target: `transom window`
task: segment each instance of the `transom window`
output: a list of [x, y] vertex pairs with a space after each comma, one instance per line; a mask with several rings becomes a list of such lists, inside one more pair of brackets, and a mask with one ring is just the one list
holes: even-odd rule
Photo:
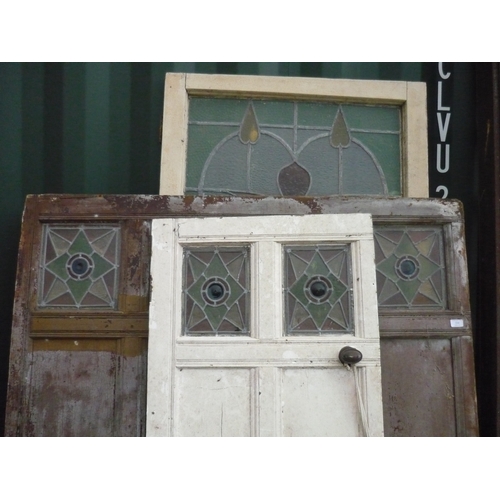
[[241, 194], [298, 196], [303, 195], [359, 194], [401, 196], [401, 141], [400, 108], [395, 106], [372, 106], [334, 103], [241, 99], [191, 98], [189, 104], [186, 192], [198, 194]]

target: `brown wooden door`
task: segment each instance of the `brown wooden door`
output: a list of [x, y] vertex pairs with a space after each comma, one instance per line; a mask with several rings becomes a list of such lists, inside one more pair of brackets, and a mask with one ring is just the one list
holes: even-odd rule
[[[13, 337], [11, 369], [23, 373], [24, 384], [11, 376], [7, 435], [40, 436], [137, 436], [145, 433], [145, 404], [147, 336], [149, 241], [149, 223], [141, 220], [72, 220], [71, 215], [63, 220], [40, 220], [37, 205], [28, 203], [21, 246], [14, 330], [22, 322], [25, 335]], [[25, 353], [21, 356], [15, 355], [20, 349]], [[32, 231], [26, 232], [27, 225]]]
[[[458, 202], [426, 199], [253, 198], [138, 196], [97, 196], [43, 195], [27, 197], [19, 254], [11, 349], [6, 428], [6, 435], [144, 435], [145, 416], [146, 362], [150, 241], [150, 219], [168, 217], [240, 215], [293, 215], [313, 213], [372, 213], [375, 233], [382, 232], [388, 243], [376, 251], [378, 283], [384, 423], [386, 436], [410, 436], [477, 435], [478, 430], [467, 270], [461, 206]], [[89, 289], [98, 298], [107, 298], [99, 281], [109, 269], [97, 256], [104, 247], [71, 249], [64, 245], [47, 260], [43, 244], [45, 227], [69, 225], [97, 229], [102, 226], [119, 227], [120, 231], [115, 303], [102, 307], [82, 307]], [[52, 293], [39, 266], [51, 265], [50, 272], [61, 280], [68, 279], [68, 264], [76, 283], [86, 279], [90, 264], [101, 270], [92, 275], [89, 287], [73, 284], [78, 304], [64, 304], [64, 286]], [[440, 241], [439, 253], [433, 251], [432, 241]], [[95, 240], [89, 232], [90, 247]], [[423, 273], [415, 271], [423, 265]]]

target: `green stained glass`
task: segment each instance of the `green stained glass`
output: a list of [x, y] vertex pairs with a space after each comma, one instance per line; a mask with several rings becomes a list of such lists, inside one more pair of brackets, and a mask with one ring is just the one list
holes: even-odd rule
[[102, 225], [84, 224], [80, 225], [46, 224], [43, 228], [42, 253], [40, 263], [40, 286], [38, 296], [38, 307], [43, 308], [98, 308], [115, 309], [117, 302], [119, 255], [119, 240], [120, 228], [116, 225]]
[[108, 261], [95, 253], [93, 256], [94, 268], [92, 275], [93, 278], [96, 279], [109, 271], [114, 268], [113, 264]]
[[418, 280], [411, 281], [399, 281], [399, 287], [403, 295], [406, 299], [408, 303], [411, 303], [413, 300], [422, 283]]
[[110, 231], [110, 232], [104, 235], [93, 241], [91, 241], [91, 245], [95, 250], [101, 254], [104, 254], [110, 245], [115, 235], [114, 231]]
[[46, 296], [46, 300], [50, 302], [51, 301], [55, 300], [62, 295], [68, 291], [68, 287], [67, 286], [63, 281], [59, 280], [56, 279], [49, 288], [49, 290]]
[[420, 265], [420, 278], [422, 282], [427, 281], [430, 276], [440, 269], [439, 265], [434, 263], [422, 255], [419, 261]]
[[386, 228], [378, 226], [374, 231], [375, 246], [383, 251], [376, 251], [376, 258], [378, 301], [380, 308], [433, 309], [446, 309], [446, 282], [445, 263], [443, 249], [443, 236], [441, 227], [413, 226], [391, 226]]
[[71, 243], [54, 232], [52, 235], [51, 233], [49, 240], [47, 240], [46, 246], [48, 247], [50, 244], [51, 241], [52, 243], [57, 255], [59, 256], [67, 251]]
[[432, 248], [433, 242], [434, 244], [435, 238], [433, 237], [428, 237], [423, 240], [417, 243], [416, 242], [416, 246], [420, 252], [424, 255], [428, 256]]
[[330, 270], [329, 269], [319, 254], [316, 254], [309, 264], [308, 268], [306, 270], [306, 274], [310, 276], [310, 275], [314, 274], [323, 275], [328, 274]]
[[382, 286], [378, 286], [378, 299], [381, 304], [387, 301], [396, 294], [400, 293], [400, 289], [398, 287], [394, 282], [389, 279], [386, 279]]
[[306, 296], [305, 291], [305, 285], [309, 278], [304, 274], [289, 288], [290, 293], [292, 293], [295, 298], [303, 304], [309, 302]]
[[301, 324], [310, 318], [310, 314], [306, 308], [299, 302], [296, 302], [293, 308], [291, 308], [291, 320], [290, 327], [293, 329], [297, 328]]
[[304, 260], [293, 254], [290, 254], [289, 259], [295, 273], [295, 276], [299, 276], [304, 273], [308, 265], [308, 264], [307, 260]]
[[201, 308], [196, 304], [194, 304], [194, 305], [188, 319], [187, 324], [188, 329], [192, 329], [201, 322], [205, 319], [205, 314]]
[[229, 262], [227, 264], [227, 268], [231, 275], [232, 276], [237, 278], [237, 277], [241, 275], [242, 267], [245, 263], [245, 259], [244, 256], [240, 256]]
[[440, 300], [438, 294], [434, 288], [432, 282], [429, 280], [422, 284], [423, 285], [419, 288], [419, 292], [423, 295], [427, 297], [432, 301], [435, 302]]
[[386, 259], [382, 260], [381, 262], [377, 264], [377, 270], [382, 273], [390, 279], [393, 280], [397, 280], [398, 276], [396, 272], [396, 268], [397, 256], [391, 255]]
[[192, 275], [194, 279], [198, 279], [202, 274], [206, 267], [206, 263], [198, 261], [196, 258], [192, 258], [189, 260], [190, 270]]
[[68, 262], [68, 254], [64, 254], [59, 257], [53, 261], [46, 265], [46, 270], [47, 269], [54, 273], [55, 275], [64, 280], [68, 277], [68, 272], [66, 266], [67, 261]]
[[71, 255], [78, 253], [91, 254], [93, 250], [84, 232], [79, 232], [77, 236], [73, 242], [68, 250], [68, 254]]
[[394, 251], [397, 245], [396, 243], [386, 237], [385, 237], [383, 233], [379, 233], [379, 238], [377, 238], [376, 243], [381, 249], [385, 257], [387, 257], [394, 253]]
[[352, 311], [350, 251], [349, 245], [318, 245], [309, 247], [285, 247], [285, 283], [286, 335], [315, 334], [352, 333]]
[[220, 325], [224, 319], [228, 311], [227, 307], [223, 306], [217, 307], [208, 307], [204, 309], [205, 314], [211, 325], [213, 330], [216, 331], [218, 330]]
[[331, 304], [327, 303], [321, 304], [314, 304], [310, 303], [308, 307], [308, 311], [316, 326], [319, 331], [329, 314], [332, 308]]
[[229, 310], [225, 316], [225, 319], [235, 326], [236, 328], [240, 330], [244, 328], [244, 325], [242, 321], [242, 315], [237, 303], [236, 302]]
[[90, 288], [90, 292], [97, 297], [107, 302], [108, 302], [110, 298], [109, 295], [107, 288], [102, 279], [97, 280], [99, 281], [94, 282]]
[[339, 110], [339, 106], [331, 103], [310, 103], [306, 102], [301, 104], [300, 108], [301, 112], [298, 116], [298, 125], [302, 127], [319, 127], [328, 128], [332, 126]]
[[203, 307], [205, 304], [202, 293], [202, 286], [206, 280], [201, 276], [193, 285], [186, 290], [186, 293], [189, 294], [189, 298], [195, 302], [198, 306]]
[[70, 279], [67, 283], [69, 290], [74, 298], [76, 303], [80, 303], [88, 291], [91, 285], [92, 284], [90, 280], [78, 281]]
[[314, 196], [338, 194], [401, 195], [401, 111], [399, 107], [323, 102], [192, 97], [189, 103], [186, 193], [208, 194], [305, 195]]
[[202, 247], [200, 248], [186, 248], [184, 252], [184, 335], [220, 335], [249, 334], [249, 291], [247, 287], [249, 280], [249, 247]]
[[62, 227], [56, 228], [54, 226], [51, 232], [51, 237], [55, 235], [58, 236], [67, 242], [68, 244], [65, 251], [66, 251], [79, 233], [79, 228]]
[[209, 265], [206, 269], [204, 273], [205, 275], [216, 276], [226, 276], [229, 272], [226, 267], [222, 260], [217, 252], [216, 252], [213, 257]]
[[329, 317], [339, 325], [343, 328], [347, 328], [348, 325], [347, 325], [345, 320], [346, 318], [345, 312], [340, 303], [336, 303], [329, 314]]
[[403, 233], [401, 240], [395, 250], [394, 254], [399, 257], [406, 255], [416, 256], [420, 254], [419, 250], [415, 245], [410, 239], [407, 233]]

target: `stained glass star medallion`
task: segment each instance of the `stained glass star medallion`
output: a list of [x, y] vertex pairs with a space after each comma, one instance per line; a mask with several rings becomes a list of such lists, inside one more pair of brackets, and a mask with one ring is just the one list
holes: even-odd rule
[[300, 247], [290, 246], [285, 248], [285, 301], [286, 335], [352, 333], [352, 319], [353, 315], [351, 291], [352, 287], [350, 252], [349, 245], [341, 245]]
[[211, 247], [209, 248], [185, 248], [184, 256], [184, 335], [249, 335], [249, 251], [248, 247]]
[[377, 228], [374, 234], [376, 259], [378, 300], [379, 307], [404, 308], [410, 309], [419, 308], [446, 309], [445, 264], [443, 250], [443, 238], [441, 228], [429, 227], [393, 227], [387, 228]]
[[43, 229], [43, 240], [40, 270], [40, 282], [38, 306], [42, 308], [115, 308], [117, 303], [117, 289], [120, 241], [120, 228], [115, 225], [45, 225]]

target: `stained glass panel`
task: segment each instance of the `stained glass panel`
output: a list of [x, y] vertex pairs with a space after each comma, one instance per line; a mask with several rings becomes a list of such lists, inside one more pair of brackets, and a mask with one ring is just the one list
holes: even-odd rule
[[249, 335], [249, 329], [249, 251], [248, 247], [209, 247], [205, 248], [185, 248], [184, 256], [184, 335]]
[[285, 301], [286, 335], [352, 333], [352, 286], [350, 252], [349, 245], [339, 245], [327, 246], [320, 245], [312, 247], [285, 246]]
[[324, 102], [278, 101], [267, 100], [190, 98], [189, 105], [186, 193], [206, 194], [210, 193], [272, 195], [305, 195], [314, 196], [340, 194], [401, 195], [401, 120], [399, 107]]
[[386, 228], [378, 226], [374, 233], [377, 275], [377, 286], [379, 307], [401, 308], [414, 309], [419, 308], [446, 309], [446, 302], [445, 262], [443, 251], [443, 237], [441, 228], [417, 226], [391, 227]]
[[38, 298], [38, 307], [45, 308], [73, 307], [78, 308], [115, 308], [117, 304], [120, 239], [120, 227], [115, 225], [60, 225], [48, 224], [43, 227], [43, 240], [40, 267], [40, 284]]

